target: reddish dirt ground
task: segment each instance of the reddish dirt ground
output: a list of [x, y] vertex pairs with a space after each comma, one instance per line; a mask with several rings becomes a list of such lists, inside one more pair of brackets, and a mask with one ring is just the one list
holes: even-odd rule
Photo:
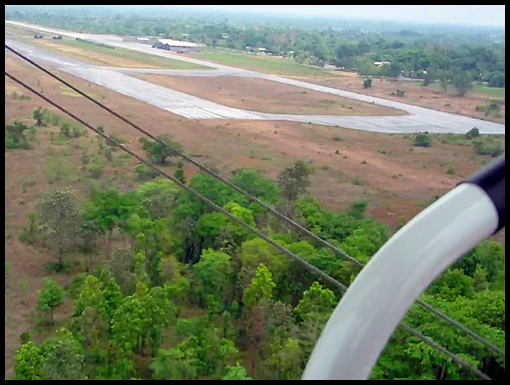
[[[319, 77], [292, 77], [296, 79], [331, 87], [334, 87], [355, 92], [397, 101], [442, 111], [496, 122], [501, 123], [505, 123], [505, 106], [503, 105], [501, 110], [502, 118], [496, 118], [492, 116], [485, 116], [484, 111], [476, 111], [476, 107], [490, 103], [490, 99], [487, 95], [470, 92], [465, 97], [459, 97], [452, 95], [453, 91], [449, 89], [447, 95], [438, 91], [437, 84], [423, 87], [420, 82], [398, 82], [380, 78], [372, 78], [372, 89], [363, 89], [362, 85], [364, 78], [355, 73], [335, 71], [329, 78]], [[406, 92], [404, 98], [392, 95], [398, 89]]]
[[[78, 87], [103, 96], [102, 102], [154, 134], [172, 134], [187, 152], [206, 164], [216, 166], [224, 176], [236, 167], [251, 167], [261, 169], [267, 177], [274, 178], [279, 172], [299, 159], [312, 160], [317, 169], [312, 181], [311, 193], [331, 208], [344, 208], [359, 200], [367, 200], [369, 204], [368, 214], [394, 228], [398, 224], [400, 215], [408, 220], [422, 209], [428, 199], [453, 187], [465, 176], [480, 167], [481, 161], [488, 158], [476, 155], [470, 147], [434, 143], [433, 147], [425, 149], [413, 147], [411, 141], [400, 135], [377, 134], [345, 129], [287, 122], [235, 121], [205, 121], [188, 120], [101, 87], [65, 74], [58, 74]], [[58, 130], [52, 127], [39, 129], [37, 135], [38, 143], [33, 150], [6, 151], [5, 156], [5, 260], [12, 265], [5, 298], [5, 372], [8, 377], [12, 371], [14, 351], [19, 345], [19, 334], [32, 327], [28, 316], [34, 308], [42, 277], [47, 276], [43, 264], [55, 259], [54, 253], [39, 247], [26, 246], [18, 241], [19, 230], [28, 223], [26, 216], [42, 193], [52, 188], [70, 185], [77, 191], [78, 199], [83, 200], [94, 186], [105, 188], [115, 186], [122, 190], [133, 188], [137, 185], [133, 170], [136, 160], [125, 159], [116, 166], [107, 163], [103, 177], [99, 181], [88, 178], [80, 171], [82, 149], [88, 146], [89, 152], [97, 141], [93, 135], [75, 141], [72, 146], [51, 143], [47, 130]], [[32, 68], [28, 67], [10, 54], [5, 54], [5, 70], [20, 78], [96, 126], [103, 125], [107, 133], [114, 132], [124, 138], [132, 149], [140, 153], [139, 134], [133, 129], [84, 99], [63, 94], [56, 81]], [[9, 80], [5, 81], [5, 122], [10, 123], [16, 119], [33, 124], [32, 114], [37, 106], [49, 108], [47, 104]], [[46, 161], [57, 155], [62, 156], [66, 150], [71, 152], [66, 159], [74, 171], [64, 180], [49, 184]], [[70, 305], [66, 304], [57, 311], [57, 325], [70, 311]], [[33, 175], [37, 180], [23, 192], [23, 179]], [[11, 95], [13, 91], [30, 96], [30, 100], [14, 100]], [[197, 170], [192, 166], [184, 165], [188, 180]], [[57, 275], [55, 279], [62, 283], [69, 281], [71, 276]], [[447, 168], [455, 168], [457, 175], [446, 175]], [[497, 237], [504, 240], [503, 232]], [[383, 148], [388, 155], [380, 154]]]
[[293, 114], [357, 115], [404, 115], [404, 111], [346, 98], [310, 90], [304, 90], [299, 87], [275, 83], [268, 80], [236, 77], [191, 77], [145, 74], [134, 76], [136, 77], [163, 86], [216, 102], [227, 106], [249, 110], [272, 113]]

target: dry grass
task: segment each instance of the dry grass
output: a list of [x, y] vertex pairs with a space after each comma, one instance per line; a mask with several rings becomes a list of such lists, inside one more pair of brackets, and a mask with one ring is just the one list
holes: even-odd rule
[[[346, 129], [288, 122], [248, 121], [191, 121], [96, 85], [89, 86], [86, 81], [58, 72], [61, 76], [78, 87], [103, 96], [104, 103], [154, 134], [171, 134], [183, 145], [188, 154], [199, 155], [202, 162], [217, 166], [225, 177], [233, 168], [246, 167], [261, 169], [267, 177], [274, 178], [278, 173], [298, 159], [311, 159], [318, 170], [312, 179], [311, 193], [330, 207], [344, 208], [361, 199], [369, 201], [369, 214], [386, 224], [396, 226], [401, 215], [409, 219], [423, 208], [423, 203], [433, 195], [442, 193], [453, 187], [464, 177], [479, 167], [482, 160], [488, 158], [475, 155], [470, 147], [436, 143], [432, 148], [419, 150], [401, 135], [376, 134]], [[97, 141], [92, 134], [87, 138], [74, 139], [74, 143], [61, 145], [50, 141], [48, 132], [57, 127], [39, 128], [37, 135], [39, 143], [34, 149], [5, 152], [5, 260], [12, 264], [11, 275], [5, 298], [5, 372], [8, 377], [12, 371], [14, 351], [19, 345], [19, 334], [32, 327], [28, 316], [35, 306], [36, 290], [41, 289], [41, 279], [46, 275], [44, 264], [55, 259], [54, 252], [38, 247], [26, 246], [17, 240], [20, 229], [27, 224], [26, 214], [32, 210], [37, 200], [47, 189], [71, 185], [77, 192], [79, 200], [85, 199], [93, 186], [103, 188], [116, 187], [123, 191], [137, 187], [133, 171], [136, 160], [126, 159], [116, 165], [106, 163], [104, 175], [100, 180], [91, 180], [81, 169], [81, 152], [86, 146], [92, 159], [97, 153]], [[5, 67], [7, 71], [25, 80], [32, 86], [96, 126], [103, 125], [107, 133], [114, 132], [124, 138], [132, 149], [141, 153], [138, 141], [139, 135], [135, 130], [83, 99], [63, 94], [54, 80], [27, 66], [10, 54], [5, 54]], [[5, 81], [5, 122], [9, 123], [16, 119], [33, 124], [32, 113], [37, 106], [50, 107], [9, 80]], [[49, 183], [47, 161], [61, 155], [72, 170], [60, 181]], [[57, 318], [63, 322], [72, 305], [68, 304], [57, 311]], [[31, 100], [15, 100], [11, 98], [12, 91], [30, 96]], [[30, 176], [35, 177], [35, 183], [23, 191], [23, 181]], [[191, 178], [196, 171], [193, 166], [185, 165], [186, 178]], [[73, 274], [54, 276], [60, 282], [68, 282]], [[456, 175], [445, 174], [449, 167], [456, 168]], [[352, 183], [358, 174], [361, 184]], [[387, 155], [381, 154], [380, 149], [385, 149]], [[503, 240], [504, 232], [497, 239]], [[332, 140], [336, 136], [343, 140]]]
[[254, 111], [273, 113], [293, 114], [352, 115], [401, 115], [406, 113], [397, 109], [385, 107], [311, 90], [305, 90], [299, 87], [273, 82], [268, 80], [237, 77], [190, 77], [144, 74], [135, 76], [141, 79], [215, 102], [232, 107]]
[[[420, 82], [393, 82], [387, 79], [373, 79], [372, 85], [372, 89], [363, 89], [362, 84], [364, 78], [354, 73], [347, 73], [338, 71], [331, 74], [330, 78], [318, 77], [293, 77], [296, 79], [331, 87], [338, 88], [368, 95], [383, 98], [442, 111], [501, 123], [505, 124], [505, 106], [502, 106], [502, 118], [497, 118], [490, 116], [485, 116], [484, 111], [476, 111], [476, 106], [489, 104], [491, 99], [487, 94], [480, 91], [481, 87], [476, 87], [464, 97], [456, 97], [454, 89], [449, 89], [447, 93], [441, 93], [437, 84], [432, 84], [426, 87], [422, 86]], [[398, 89], [406, 92], [403, 98], [393, 94]]]

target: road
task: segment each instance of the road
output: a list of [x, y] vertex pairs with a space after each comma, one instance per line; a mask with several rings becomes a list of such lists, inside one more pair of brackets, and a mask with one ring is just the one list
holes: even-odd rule
[[[505, 134], [505, 125], [448, 113], [328, 87], [273, 75], [264, 74], [180, 56], [137, 43], [124, 43], [119, 36], [83, 34], [14, 22], [6, 22], [40, 31], [88, 39], [155, 55], [211, 67], [211, 70], [166, 70], [100, 67], [92, 65], [9, 40], [8, 44], [35, 60], [46, 63], [58, 69], [171, 112], [190, 119], [226, 119], [285, 120], [337, 126], [367, 131], [389, 133], [413, 133], [417, 131], [427, 131], [433, 133], [464, 133], [476, 126], [484, 134]], [[155, 73], [182, 76], [237, 76], [258, 78], [308, 89], [399, 109], [406, 111], [408, 115], [396, 116], [344, 116], [322, 115], [287, 115], [256, 112], [232, 108], [160, 86], [129, 76], [134, 73]]]

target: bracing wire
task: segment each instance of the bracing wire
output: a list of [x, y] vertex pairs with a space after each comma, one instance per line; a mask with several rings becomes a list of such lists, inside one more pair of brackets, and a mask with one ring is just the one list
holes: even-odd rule
[[[230, 219], [264, 240], [276, 248], [283, 253], [289, 256], [309, 270], [319, 275], [321, 278], [345, 291], [347, 287], [338, 281], [279, 244], [258, 230], [249, 225], [198, 192], [182, 183], [174, 177], [161, 170], [152, 163], [142, 158], [131, 150], [98, 130], [82, 119], [42, 94], [14, 76], [5, 71], [5, 75], [31, 92], [91, 130], [95, 133], [124, 151], [128, 153], [144, 164], [150, 167], [161, 175], [172, 181], [185, 190], [193, 194], [219, 212], [223, 213]], [[437, 349], [448, 356], [454, 362], [470, 370], [481, 379], [490, 380], [492, 379], [469, 363], [440, 345], [430, 339], [406, 324], [402, 322], [398, 326], [417, 337], [429, 345]]]
[[[79, 94], [134, 128], [162, 145], [187, 161], [191, 163], [216, 179], [232, 188], [243, 195], [251, 201], [257, 203], [280, 219], [285, 221], [326, 248], [331, 250], [336, 254], [359, 267], [365, 267], [362, 263], [350, 256], [346, 253], [278, 211], [273, 207], [265, 203], [256, 197], [250, 194], [203, 165], [181, 152], [169, 146], [161, 140], [129, 120], [87, 94], [63, 79], [49, 71], [17, 51], [5, 44], [5, 48], [9, 50], [47, 74], [57, 80], [69, 87]], [[494, 351], [505, 357], [505, 351], [460, 323], [434, 307], [418, 298], [415, 302], [431, 312], [436, 316], [444, 320]]]

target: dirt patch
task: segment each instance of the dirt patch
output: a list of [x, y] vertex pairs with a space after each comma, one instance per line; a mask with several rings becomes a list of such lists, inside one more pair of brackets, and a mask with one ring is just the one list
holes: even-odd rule
[[404, 111], [346, 98], [311, 90], [305, 90], [299, 87], [277, 83], [268, 80], [237, 77], [191, 77], [144, 74], [136, 77], [156, 84], [190, 94], [231, 107], [262, 112], [288, 114], [344, 115], [404, 115]]
[[[165, 111], [99, 86], [55, 70], [62, 77], [78, 87], [104, 96], [103, 103], [154, 134], [171, 134], [192, 155], [205, 164], [216, 166], [224, 177], [237, 166], [261, 169], [267, 177], [272, 178], [299, 159], [312, 160], [317, 170], [312, 179], [311, 193], [330, 208], [346, 208], [356, 201], [365, 200], [369, 202], [368, 214], [395, 229], [402, 215], [407, 221], [419, 212], [434, 195], [443, 193], [454, 186], [463, 178], [480, 167], [481, 161], [489, 158], [476, 155], [470, 147], [435, 143], [432, 148], [424, 149], [413, 148], [410, 140], [401, 135], [378, 134], [346, 129], [288, 122], [206, 120], [200, 121], [184, 119]], [[97, 139], [93, 134], [67, 144], [59, 144], [51, 141], [49, 131], [58, 132], [58, 127], [38, 128], [37, 136], [38, 144], [29, 151], [18, 150], [5, 152], [5, 260], [12, 265], [5, 297], [5, 372], [8, 377], [12, 371], [14, 351], [19, 345], [19, 334], [33, 327], [28, 316], [34, 308], [43, 277], [48, 275], [44, 268], [45, 263], [56, 258], [51, 250], [25, 245], [18, 241], [19, 232], [27, 223], [26, 215], [44, 192], [51, 188], [71, 186], [75, 189], [79, 200], [85, 199], [93, 188], [117, 187], [122, 191], [135, 188], [138, 183], [133, 169], [138, 161], [131, 159], [121, 159], [119, 150], [115, 153], [113, 163], [109, 163], [97, 150]], [[56, 81], [28, 66], [10, 54], [5, 54], [5, 69], [96, 126], [103, 125], [107, 134], [116, 133], [136, 152], [142, 154], [138, 141], [141, 135], [133, 129], [84, 99], [63, 94]], [[33, 125], [32, 113], [38, 106], [55, 110], [8, 79], [5, 83], [5, 122], [9, 123], [16, 119]], [[98, 180], [89, 178], [83, 168], [81, 158], [84, 148], [92, 158], [100, 156], [105, 167], [103, 176]], [[47, 161], [59, 156], [72, 170], [62, 180], [50, 182]], [[195, 167], [185, 163], [185, 173], [188, 180], [197, 172]], [[71, 306], [67, 304], [57, 311], [57, 319], [62, 319]], [[69, 282], [73, 274], [53, 276], [60, 283]], [[11, 97], [13, 92], [30, 96], [30, 100], [21, 100]], [[446, 175], [447, 168], [456, 168], [456, 175]], [[36, 180], [26, 188], [28, 177], [32, 177]], [[166, 170], [173, 174], [174, 166], [167, 166]], [[103, 255], [101, 250], [97, 257], [99, 262]], [[496, 239], [504, 240], [504, 232]]]
[[[362, 85], [364, 78], [354, 73], [350, 73], [334, 72], [329, 78], [319, 77], [292, 77], [295, 79], [317, 84], [346, 90], [382, 98], [396, 101], [475, 118], [487, 120], [499, 123], [505, 123], [505, 105], [501, 107], [502, 118], [496, 118], [492, 116], [485, 116], [484, 111], [476, 111], [477, 106], [487, 105], [492, 98], [480, 93], [470, 92], [465, 97], [459, 97], [455, 96], [450, 93], [441, 93], [437, 84], [432, 84], [426, 87], [422, 86], [422, 82], [398, 82], [385, 79], [376, 78], [372, 80], [372, 89], [364, 89]], [[405, 92], [404, 97], [396, 96], [397, 89]]]

